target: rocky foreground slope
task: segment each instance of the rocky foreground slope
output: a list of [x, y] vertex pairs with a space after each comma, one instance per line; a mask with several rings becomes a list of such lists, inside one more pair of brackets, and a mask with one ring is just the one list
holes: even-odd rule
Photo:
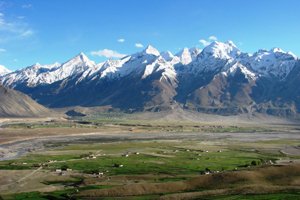
[[26, 95], [20, 92], [10, 89], [4, 88], [4, 87], [0, 85], [0, 117], [39, 117], [44, 116], [44, 117], [53, 115], [53, 113], [43, 106], [37, 103], [29, 97]]

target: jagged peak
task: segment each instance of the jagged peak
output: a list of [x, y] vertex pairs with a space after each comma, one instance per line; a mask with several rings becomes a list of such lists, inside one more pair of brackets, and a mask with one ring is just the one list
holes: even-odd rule
[[237, 62], [231, 66], [227, 71], [226, 69], [226, 74], [228, 75], [232, 74], [231, 75], [235, 74], [238, 69], [243, 73], [248, 80], [250, 79], [255, 80], [257, 78], [255, 73], [251, 71], [246, 67], [240, 63], [238, 62]]
[[188, 54], [187, 53], [189, 54], [189, 49], [186, 47], [185, 47], [182, 49], [177, 53], [176, 52], [176, 56], [180, 57], [184, 54]]
[[294, 60], [298, 59], [298, 57], [290, 51], [287, 52], [281, 49], [282, 48], [275, 47], [269, 50], [264, 49], [260, 49], [252, 55], [255, 57], [259, 57], [267, 55], [277, 55], [277, 54], [281, 55], [285, 55], [292, 56]]
[[164, 51], [166, 52], [161, 52], [160, 55], [163, 56], [161, 57], [165, 59], [163, 60], [170, 61], [174, 58], [174, 55], [169, 51]]
[[276, 48], [272, 48], [270, 51], [270, 52], [277, 53], [287, 53], [280, 48], [274, 47]]
[[87, 54], [86, 56], [83, 52], [81, 52], [76, 56], [75, 55], [74, 59], [79, 59], [83, 61], [90, 61], [88, 57], [87, 58]]
[[281, 49], [282, 48], [274, 47], [276, 48], [272, 48], [269, 52], [277, 54], [276, 53], [286, 54], [293, 57], [295, 59], [299, 58], [298, 57], [290, 51], [287, 52]]
[[213, 42], [204, 48], [202, 52], [205, 54], [208, 54], [213, 56], [214, 57], [224, 59], [228, 59], [234, 57], [235, 57], [240, 54], [240, 51], [232, 41], [228, 41], [224, 43], [223, 42], [215, 41]]
[[76, 64], [80, 63], [84, 63], [84, 64], [89, 66], [92, 65], [94, 66], [95, 64], [95, 62], [90, 60], [83, 52], [81, 52], [74, 57], [69, 60], [62, 65], [64, 65], [69, 64], [67, 65], [72, 65], [78, 63]]
[[180, 59], [180, 60], [182, 64], [186, 65], [190, 63], [194, 60], [195, 60], [198, 55], [199, 53], [200, 55], [201, 49], [199, 49], [195, 47], [189, 48], [186, 47], [184, 48], [175, 55]]
[[1, 65], [0, 66], [0, 76], [3, 75], [7, 74], [11, 72], [11, 70], [7, 69], [5, 66]]
[[233, 41], [229, 40], [226, 42], [224, 43], [227, 44], [233, 47], [237, 48], [237, 47], [234, 43]]
[[288, 51], [287, 54], [291, 55], [293, 58], [298, 60], [299, 59], [298, 56], [297, 56], [293, 53], [290, 51]]
[[159, 56], [160, 54], [158, 50], [152, 46], [150, 45], [148, 45], [143, 51], [144, 54], [152, 55]]

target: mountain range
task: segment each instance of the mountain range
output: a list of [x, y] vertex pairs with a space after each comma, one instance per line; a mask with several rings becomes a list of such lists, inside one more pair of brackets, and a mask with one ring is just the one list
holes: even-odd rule
[[270, 50], [259, 50], [252, 54], [241, 52], [232, 41], [222, 42], [215, 41], [201, 50], [197, 48], [186, 48], [174, 55], [170, 52], [160, 52], [150, 45], [142, 51], [116, 60], [111, 59], [97, 64], [82, 53], [62, 64], [56, 63], [49, 65], [43, 65], [37, 64], [12, 72], [0, 67], [0, 83], [5, 86], [22, 92], [30, 96], [39, 103], [50, 108], [57, 108], [77, 106], [91, 107], [98, 106], [107, 106], [111, 108], [130, 112], [139, 111], [157, 111], [181, 108], [202, 112], [229, 115], [243, 113], [263, 113], [287, 117], [297, 116], [300, 111], [300, 62], [299, 58], [290, 52], [286, 52], [279, 48], [274, 48]]

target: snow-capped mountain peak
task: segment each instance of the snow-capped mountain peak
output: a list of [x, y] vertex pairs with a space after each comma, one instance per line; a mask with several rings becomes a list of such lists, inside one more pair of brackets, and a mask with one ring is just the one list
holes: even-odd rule
[[240, 56], [240, 51], [232, 41], [229, 41], [224, 43], [216, 41], [214, 41], [203, 49], [202, 54], [206, 55], [207, 56], [211, 56], [215, 58], [223, 59], [227, 59], [236, 58], [239, 54]]
[[260, 50], [255, 53], [247, 59], [246, 59], [241, 62], [244, 62], [249, 68], [258, 73], [264, 76], [274, 76], [282, 80], [283, 79], [288, 75], [293, 68], [297, 60], [297, 58], [293, 53], [289, 52], [288, 53], [279, 48], [274, 48], [270, 50]]
[[160, 53], [157, 49], [150, 45], [148, 45], [143, 51], [144, 54], [152, 55], [157, 56], [161, 55], [160, 54]]
[[196, 48], [183, 48], [181, 51], [176, 54], [177, 58], [178, 56], [180, 60], [183, 65], [186, 65], [190, 63], [194, 60], [195, 60], [198, 55], [201, 51], [200, 49]]
[[65, 64], [68, 63], [76, 64], [83, 63], [87, 65], [85, 66], [91, 66], [95, 65], [95, 62], [90, 60], [82, 51], [81, 53], [80, 53], [76, 56], [65, 63]]
[[227, 70], [225, 72], [226, 75], [232, 75], [236, 73], [238, 71], [236, 70], [240, 70], [244, 75], [246, 79], [247, 78], [249, 80], [255, 80], [257, 78], [255, 73], [252, 72], [244, 66], [238, 62], [233, 65]]
[[2, 65], [0, 65], [0, 76], [10, 73], [11, 71], [4, 66]]
[[279, 48], [275, 47], [276, 48], [271, 49], [271, 52], [276, 53], [286, 53], [286, 52]]
[[163, 60], [170, 61], [174, 58], [174, 55], [169, 51], [165, 51], [167, 52], [162, 52], [160, 53], [162, 57], [163, 58], [165, 59]]
[[179, 57], [182, 64], [186, 65], [190, 63], [191, 61], [192, 63], [192, 58], [188, 48], [183, 48], [182, 51], [181, 51], [175, 55]]

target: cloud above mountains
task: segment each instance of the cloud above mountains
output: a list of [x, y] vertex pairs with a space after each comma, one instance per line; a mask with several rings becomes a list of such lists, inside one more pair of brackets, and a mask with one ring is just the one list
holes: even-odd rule
[[4, 13], [1, 13], [0, 11], [0, 43], [3, 43], [16, 40], [24, 39], [34, 35], [34, 31], [27, 23], [22, 20], [18, 19], [20, 18], [7, 19], [7, 18]]
[[104, 57], [109, 58], [121, 58], [125, 56], [126, 56], [126, 54], [122, 54], [116, 51], [108, 49], [102, 49], [104, 50], [93, 51], [92, 50], [91, 55], [96, 56]]
[[209, 39], [200, 39], [199, 41], [203, 46], [207, 46], [212, 42], [218, 40], [216, 36], [212, 35], [207, 38]]
[[135, 47], [139, 48], [143, 48], [144, 46], [144, 45], [140, 43], [137, 43], [136, 42]]

